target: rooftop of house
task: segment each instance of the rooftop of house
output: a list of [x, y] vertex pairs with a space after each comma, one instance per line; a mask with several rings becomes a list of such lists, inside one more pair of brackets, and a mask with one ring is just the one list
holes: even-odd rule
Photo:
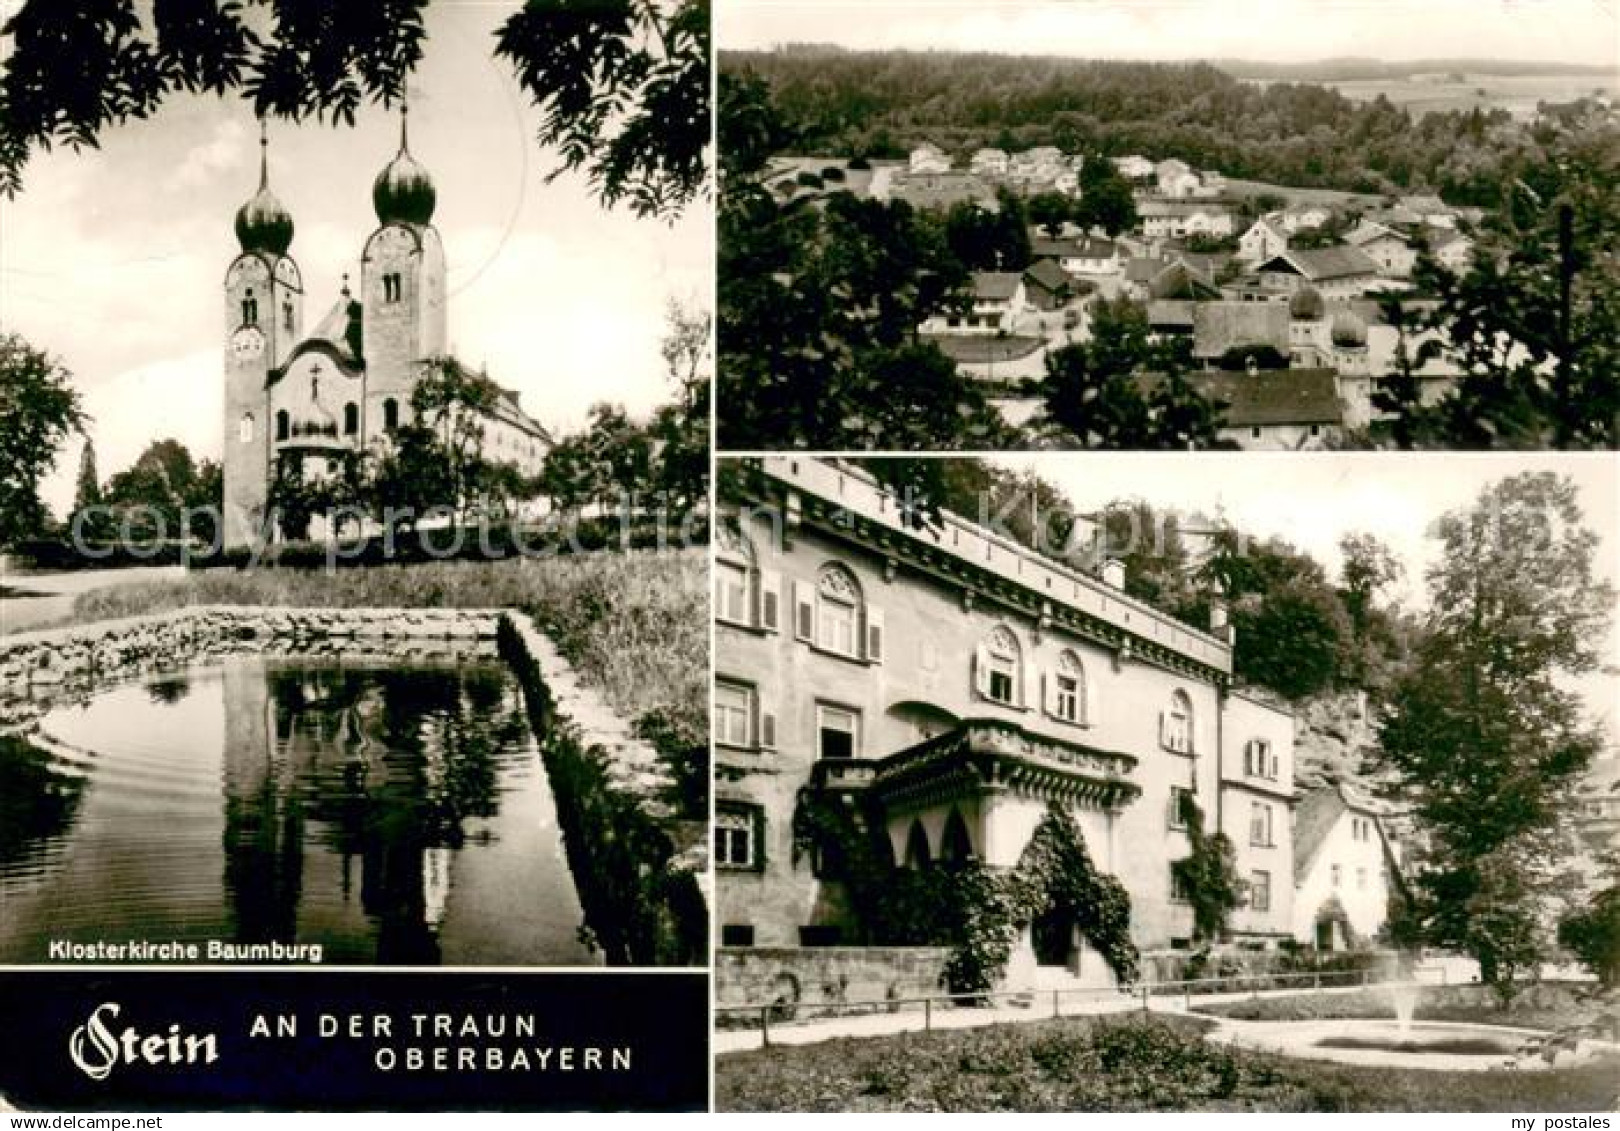
[[1286, 356], [1289, 346], [1289, 310], [1286, 303], [1217, 301], [1196, 304], [1193, 355], [1200, 358], [1218, 358], [1235, 346], [1269, 345]]
[[1074, 281], [1053, 258], [1039, 258], [1024, 273], [1024, 278], [1049, 291], [1057, 291], [1074, 285]]
[[1298, 274], [1314, 282], [1334, 279], [1376, 274], [1377, 264], [1359, 247], [1340, 245], [1318, 249], [1291, 249], [1271, 258], [1257, 269], [1262, 272], [1271, 271]]
[[1393, 863], [1393, 857], [1380, 818], [1387, 814], [1387, 807], [1363, 795], [1345, 782], [1325, 784], [1304, 794], [1295, 810], [1294, 839], [1295, 883], [1303, 881], [1315, 865], [1333, 829], [1346, 812], [1373, 818], [1374, 827], [1378, 829], [1385, 856]]
[[974, 272], [972, 278], [973, 292], [976, 299], [988, 301], [1006, 301], [1014, 297], [1022, 281], [1022, 274], [1014, 272]]
[[1338, 395], [1337, 372], [1332, 369], [1300, 369], [1292, 368], [1249, 371], [1200, 371], [1189, 376], [1189, 381], [1207, 399], [1225, 402], [1224, 422], [1227, 427], [1238, 428], [1313, 425], [1337, 425], [1343, 422], [1344, 407]]

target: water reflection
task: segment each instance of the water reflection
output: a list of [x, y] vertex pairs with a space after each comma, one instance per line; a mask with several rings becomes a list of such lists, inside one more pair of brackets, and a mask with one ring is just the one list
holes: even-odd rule
[[52, 938], [224, 939], [239, 942], [322, 942], [327, 962], [580, 964], [596, 960], [577, 939], [581, 911], [558, 836], [553, 800], [512, 679], [493, 661], [453, 666], [353, 666], [321, 661], [238, 658], [174, 681], [112, 691], [83, 706], [48, 714], [41, 729], [58, 744], [95, 755], [84, 812], [35, 833], [6, 816], [8, 830], [37, 846], [44, 865], [25, 871], [0, 866], [0, 961], [39, 961]]

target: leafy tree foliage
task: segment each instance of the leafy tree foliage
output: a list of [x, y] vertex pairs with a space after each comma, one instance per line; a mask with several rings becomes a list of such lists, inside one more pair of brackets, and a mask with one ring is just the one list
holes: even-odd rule
[[[223, 498], [222, 472], [216, 461], [197, 461], [183, 444], [171, 438], [152, 442], [129, 468], [112, 476], [107, 485], [104, 502], [117, 514], [117, 523], [137, 538], [179, 537], [188, 521], [195, 525], [192, 534], [206, 537], [210, 534], [202, 518], [203, 512], [217, 513]], [[184, 512], [192, 512], [188, 520]]]
[[848, 193], [778, 202], [761, 182], [772, 143], [787, 130], [762, 84], [745, 76], [721, 76], [719, 134], [737, 145], [723, 154], [719, 219], [719, 342], [722, 349], [720, 443], [729, 448], [918, 449], [997, 446], [1007, 431], [979, 388], [936, 347], [918, 339], [918, 326], [936, 312], [963, 304], [967, 272], [951, 250], [939, 220], [904, 203], [857, 199]]
[[1485, 982], [1510, 986], [1516, 973], [1533, 963], [1544, 947], [1544, 906], [1566, 847], [1558, 817], [1602, 739], [1582, 718], [1580, 700], [1566, 688], [1568, 679], [1594, 670], [1616, 593], [1593, 574], [1597, 536], [1583, 526], [1573, 484], [1550, 473], [1526, 473], [1503, 480], [1484, 491], [1471, 509], [1447, 515], [1438, 526], [1445, 556], [1428, 574], [1431, 610], [1411, 668], [1393, 689], [1381, 738], [1386, 760], [1401, 776], [1424, 840], [1417, 862], [1414, 896], [1424, 935], [1433, 944], [1461, 949], [1478, 959]]
[[549, 454], [541, 478], [541, 489], [562, 508], [575, 509], [593, 505], [611, 509], [649, 486], [652, 456], [648, 433], [630, 420], [622, 407], [604, 403], [592, 406], [588, 428], [557, 443]]
[[667, 374], [675, 389], [675, 400], [656, 412], [650, 431], [654, 452], [654, 481], [651, 486], [673, 510], [685, 512], [706, 502], [708, 493], [710, 448], [710, 411], [713, 365], [711, 321], [708, 311], [672, 302], [668, 313], [666, 335], [660, 347]]
[[48, 514], [38, 494], [39, 482], [52, 466], [59, 448], [71, 433], [82, 430], [87, 420], [77, 391], [72, 386], [72, 375], [59, 363], [16, 334], [0, 334], [0, 546], [40, 533], [48, 522]]
[[[1422, 314], [1391, 304], [1392, 321], [1406, 331], [1438, 330], [1441, 335], [1400, 356], [1395, 376], [1375, 398], [1375, 406], [1396, 416], [1387, 433], [1399, 447], [1532, 448], [1620, 447], [1620, 258], [1620, 129], [1604, 126], [1567, 131], [1545, 126], [1537, 136], [1542, 148], [1504, 170], [1504, 199], [1484, 225], [1469, 268], [1457, 275], [1423, 255], [1414, 274], [1419, 286], [1440, 300]], [[1438, 403], [1423, 404], [1414, 370], [1438, 355], [1455, 363], [1464, 375]]]
[[1191, 365], [1190, 349], [1186, 342], [1161, 342], [1152, 340], [1145, 307], [1124, 297], [1092, 304], [1092, 339], [1048, 352], [1042, 392], [1047, 433], [1055, 444], [1108, 449], [1184, 449], [1217, 445], [1222, 405], [1211, 403], [1190, 385], [1186, 375]]
[[1609, 988], [1620, 984], [1620, 885], [1600, 891], [1586, 907], [1568, 914], [1560, 920], [1557, 933], [1558, 942], [1577, 956], [1596, 975], [1603, 986]]
[[945, 244], [961, 266], [970, 271], [1022, 271], [1031, 262], [1031, 245], [1028, 232], [1030, 220], [1021, 197], [1003, 188], [997, 193], [998, 207], [992, 212], [972, 202], [959, 202], [948, 210], [944, 219]]
[[[0, 82], [0, 193], [15, 196], [30, 152], [60, 144], [93, 148], [106, 128], [152, 115], [175, 93], [241, 94], [258, 115], [352, 125], [363, 102], [394, 105], [424, 53], [426, 0], [377, 0], [359, 5], [272, 0], [154, 0], [148, 12], [134, 0], [93, 0], [67, 5], [28, 0], [0, 31], [13, 41], [7, 68]], [[538, 142], [561, 152], [562, 170], [583, 170], [605, 205], [626, 201], [640, 215], [670, 215], [697, 195], [705, 179], [708, 136], [709, 18], [708, 0], [531, 0], [499, 29], [495, 54], [511, 62], [521, 85], [543, 112]]]
[[523, 10], [509, 20], [498, 35], [498, 53], [511, 59], [523, 84], [543, 112], [539, 144], [561, 150], [564, 170], [584, 170], [603, 201], [610, 206], [624, 199], [641, 215], [674, 215], [700, 192], [707, 175], [706, 151], [710, 133], [710, 6], [707, 0], [528, 0]]

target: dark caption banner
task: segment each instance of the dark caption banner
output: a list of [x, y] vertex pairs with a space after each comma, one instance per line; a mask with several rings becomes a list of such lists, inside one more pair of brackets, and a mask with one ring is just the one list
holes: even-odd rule
[[18, 1108], [52, 1110], [646, 1110], [703, 1110], [708, 1104], [708, 981], [705, 973], [507, 973], [346, 971], [77, 971], [0, 971], [0, 1094]]

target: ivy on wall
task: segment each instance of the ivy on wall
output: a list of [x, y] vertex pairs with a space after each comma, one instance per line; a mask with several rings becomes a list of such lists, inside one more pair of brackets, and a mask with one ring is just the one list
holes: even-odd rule
[[1204, 943], [1218, 942], [1227, 932], [1232, 912], [1245, 903], [1248, 885], [1238, 875], [1235, 848], [1225, 833], [1206, 834], [1204, 813], [1190, 794], [1181, 794], [1181, 804], [1190, 850], [1188, 857], [1172, 862], [1171, 867], [1194, 913], [1194, 940]]
[[1051, 804], [1012, 870], [987, 867], [981, 861], [942, 862], [921, 870], [896, 867], [881, 813], [873, 806], [808, 788], [800, 792], [794, 816], [795, 864], [808, 853], [823, 878], [843, 881], [855, 922], [856, 941], [871, 945], [934, 945], [952, 948], [944, 971], [952, 993], [987, 992], [1003, 974], [1020, 935], [1040, 916], [1054, 912], [1073, 923], [1108, 964], [1122, 986], [1137, 979], [1139, 954], [1130, 937], [1130, 898], [1121, 882], [1095, 867], [1074, 817], [1065, 808]]

